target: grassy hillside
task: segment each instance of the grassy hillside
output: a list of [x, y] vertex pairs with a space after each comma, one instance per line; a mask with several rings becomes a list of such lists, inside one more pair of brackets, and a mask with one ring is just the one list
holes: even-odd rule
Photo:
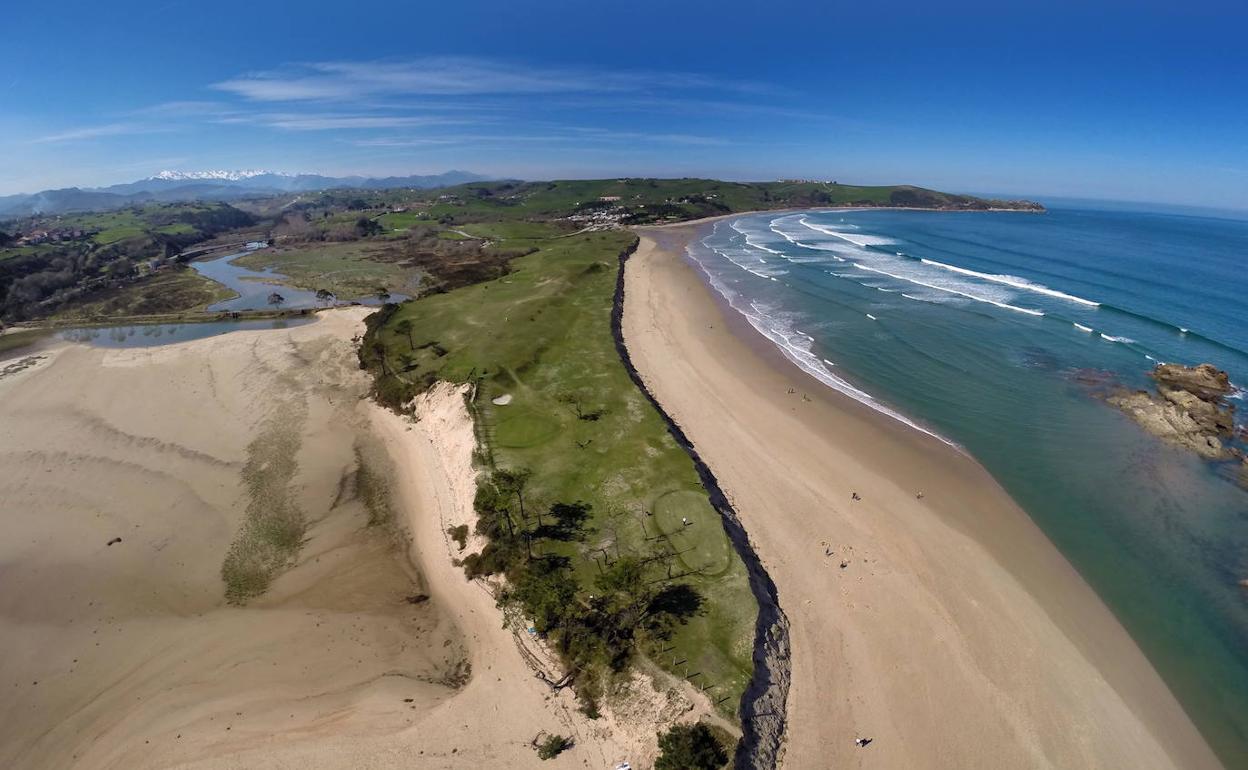
[[[639, 653], [678, 676], [691, 675], [726, 715], [734, 716], [750, 673], [756, 605], [746, 581], [746, 573], [698, 479], [689, 457], [672, 440], [659, 416], [632, 383], [613, 345], [610, 317], [619, 254], [633, 242], [633, 235], [615, 230], [539, 241], [540, 250], [510, 263], [514, 271], [500, 278], [406, 303], [373, 317], [361, 357], [379, 374], [378, 390], [391, 404], [399, 404], [437, 380], [477, 384], [473, 402], [486, 476], [478, 502], [483, 532], [492, 538], [491, 548], [467, 565], [474, 571], [507, 573], [516, 591], [512, 598], [582, 673], [579, 684], [596, 694], [606, 674]], [[666, 593], [645, 597], [647, 611], [670, 602], [671, 613], [652, 612], [624, 642], [606, 642], [619, 628], [603, 614], [621, 612], [647, 589]], [[492, 471], [531, 471], [520, 498], [505, 483], [488, 483]], [[576, 503], [585, 503], [587, 520], [577, 525]], [[511, 403], [495, 405], [493, 400], [508, 396]]]
[[399, 215], [409, 222], [459, 223], [495, 219], [548, 219], [612, 211], [624, 225], [680, 220], [750, 210], [824, 206], [910, 207], [949, 210], [982, 210], [992, 208], [1043, 210], [1037, 203], [988, 200], [908, 186], [856, 186], [833, 182], [787, 181], [756, 183], [739, 183], [702, 179], [627, 179], [605, 180], [561, 180], [545, 182], [492, 182], [472, 183], [434, 191], [422, 191], [396, 203], [393, 190], [364, 195], [364, 202], [386, 205], [403, 205], [419, 207]]

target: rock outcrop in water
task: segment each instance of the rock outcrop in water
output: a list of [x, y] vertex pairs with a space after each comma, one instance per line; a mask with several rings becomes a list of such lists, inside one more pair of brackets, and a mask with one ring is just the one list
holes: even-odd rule
[[1229, 443], [1234, 434], [1234, 407], [1225, 400], [1234, 390], [1226, 373], [1209, 364], [1188, 367], [1175, 364], [1159, 364], [1150, 374], [1156, 383], [1157, 392], [1120, 390], [1111, 392], [1106, 401], [1122, 410], [1148, 431], [1167, 441], [1195, 452], [1210, 460], [1231, 460], [1241, 456]]

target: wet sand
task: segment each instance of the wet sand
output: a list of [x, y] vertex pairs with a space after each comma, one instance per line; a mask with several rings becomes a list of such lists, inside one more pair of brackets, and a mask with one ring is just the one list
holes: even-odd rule
[[[1116, 619], [1025, 514], [976, 462], [944, 444], [831, 391], [793, 365], [723, 305], [682, 254], [697, 225], [642, 229], [643, 243], [627, 264], [623, 331], [633, 362], [666, 411], [680, 424], [727, 492], [774, 583], [790, 623], [792, 666], [783, 767], [976, 768], [1218, 768], [1219, 764], [1167, 688]], [[859, 736], [874, 739], [866, 748], [854, 744]]]

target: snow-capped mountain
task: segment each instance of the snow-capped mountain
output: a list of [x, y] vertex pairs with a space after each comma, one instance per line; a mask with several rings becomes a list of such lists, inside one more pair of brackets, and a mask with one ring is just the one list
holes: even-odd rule
[[207, 171], [163, 171], [154, 176], [139, 181], [99, 188], [48, 190], [31, 195], [23, 194], [0, 197], [0, 217], [28, 215], [34, 213], [52, 214], [70, 211], [107, 210], [138, 203], [210, 200], [223, 201], [284, 193], [337, 189], [433, 188], [484, 180], [488, 178], [469, 172], [454, 170], [440, 174], [377, 178], [360, 176], [330, 177], [313, 174], [291, 174], [258, 170], [211, 170]]
[[238, 181], [264, 175], [279, 176], [290, 176], [284, 173], [255, 169], [245, 170], [222, 170], [188, 171], [163, 170], [148, 179], [154, 180], [169, 181], [198, 181], [207, 180], [230, 181]]

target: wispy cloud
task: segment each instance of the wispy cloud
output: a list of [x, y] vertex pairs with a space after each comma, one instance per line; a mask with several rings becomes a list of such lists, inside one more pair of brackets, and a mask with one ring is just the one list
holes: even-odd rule
[[29, 140], [32, 144], [60, 143], [87, 140], [105, 137], [151, 133], [166, 129], [142, 123], [120, 122], [79, 128], [42, 136]]
[[237, 95], [252, 101], [272, 102], [323, 101], [351, 101], [380, 96], [435, 96], [510, 95], [609, 92], [669, 92], [710, 89], [748, 91], [764, 88], [761, 84], [720, 80], [693, 73], [626, 72], [607, 70], [528, 67], [511, 63], [471, 57], [433, 57], [406, 61], [338, 62], [311, 63], [278, 70], [252, 73], [214, 84], [215, 89]]
[[194, 100], [180, 100], [161, 103], [133, 111], [133, 115], [141, 117], [176, 118], [204, 118], [219, 117], [224, 115], [235, 114], [239, 111], [236, 106], [222, 101]]
[[210, 101], [180, 101], [165, 103], [135, 111], [134, 116], [146, 119], [156, 118], [178, 124], [246, 124], [293, 131], [318, 131], [323, 130], [412, 128], [437, 125], [465, 124], [478, 121], [461, 115], [454, 117], [426, 114], [406, 114], [410, 110], [398, 109], [393, 105], [361, 106], [349, 112], [327, 112], [320, 108], [298, 112], [299, 106], [279, 112], [258, 111], [249, 105], [232, 105], [227, 103]]
[[699, 146], [723, 146], [732, 143], [719, 137], [685, 134], [632, 132], [586, 127], [573, 127], [542, 134], [491, 133], [474, 133], [428, 136], [399, 136], [364, 138], [350, 141], [352, 145], [363, 147], [386, 148], [413, 148], [442, 145], [465, 144], [502, 146], [518, 144], [582, 145], [591, 144], [645, 144]]
[[286, 113], [288, 114], [261, 114], [244, 119], [239, 119], [239, 122], [254, 122], [275, 128], [298, 131], [340, 130], [345, 129], [381, 129], [404, 128], [454, 124], [466, 122], [441, 117], [390, 115], [316, 114]]

